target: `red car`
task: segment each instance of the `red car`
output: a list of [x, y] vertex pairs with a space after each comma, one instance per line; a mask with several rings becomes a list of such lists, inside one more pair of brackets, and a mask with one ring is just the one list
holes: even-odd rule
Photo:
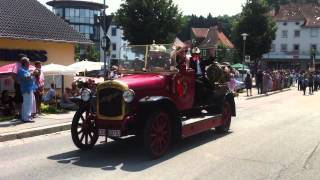
[[165, 154], [170, 146], [176, 139], [188, 137], [214, 128], [219, 132], [228, 132], [231, 121], [231, 117], [236, 115], [235, 103], [233, 94], [229, 91], [226, 83], [214, 83], [209, 86], [197, 79], [193, 70], [191, 69], [186, 70], [185, 66], [181, 65], [177, 65], [175, 53], [170, 51], [171, 46], [162, 46], [152, 45], [150, 46], [133, 46], [126, 48], [122, 55], [127, 60], [119, 61], [119, 68], [122, 74], [121, 78], [106, 81], [98, 85], [96, 95], [92, 95], [89, 90], [83, 89], [81, 95], [82, 105], [73, 118], [71, 132], [73, 141], [76, 146], [83, 150], [90, 150], [95, 144], [99, 136], [105, 136], [114, 139], [130, 135], [136, 135], [143, 140], [146, 151], [151, 157], [156, 158], [160, 157]]

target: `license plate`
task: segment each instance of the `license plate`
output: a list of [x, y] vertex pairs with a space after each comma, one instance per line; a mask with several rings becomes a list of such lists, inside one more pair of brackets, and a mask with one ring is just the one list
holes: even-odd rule
[[108, 137], [120, 137], [121, 135], [121, 131], [119, 130], [108, 130]]
[[106, 136], [106, 129], [99, 129], [98, 134], [99, 132], [99, 136]]

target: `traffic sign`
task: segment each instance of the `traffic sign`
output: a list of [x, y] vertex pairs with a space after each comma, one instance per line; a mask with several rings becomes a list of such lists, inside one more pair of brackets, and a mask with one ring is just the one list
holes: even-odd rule
[[245, 61], [246, 63], [250, 63], [250, 56], [248, 55], [245, 56]]
[[101, 46], [104, 51], [108, 50], [109, 49], [111, 44], [111, 40], [110, 40], [109, 36], [104, 36], [101, 40]]

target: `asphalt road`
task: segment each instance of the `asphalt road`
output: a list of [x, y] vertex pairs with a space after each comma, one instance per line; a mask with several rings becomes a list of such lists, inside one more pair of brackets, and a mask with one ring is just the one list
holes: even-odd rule
[[238, 180], [275, 179], [320, 180], [320, 113], [319, 109], [320, 101], [320, 93], [310, 96], [304, 96], [293, 88], [293, 90], [258, 98], [246, 99], [242, 97], [237, 99], [238, 115], [233, 121], [230, 133], [222, 136], [216, 134], [212, 131], [189, 138], [173, 146], [169, 153], [163, 158], [156, 160], [151, 160], [146, 157], [140, 144], [133, 137], [120, 141], [97, 145], [92, 151], [82, 152], [76, 149], [71, 140], [70, 132], [66, 132], [7, 142], [0, 143], [0, 179], [88, 179], [184, 179], [234, 179]]

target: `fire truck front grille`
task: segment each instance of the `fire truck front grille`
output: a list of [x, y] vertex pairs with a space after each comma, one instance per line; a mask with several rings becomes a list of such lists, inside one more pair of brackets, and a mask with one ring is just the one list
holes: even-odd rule
[[122, 114], [122, 108], [123, 104], [122, 91], [118, 89], [110, 88], [104, 88], [106, 89], [102, 89], [97, 93], [99, 93], [98, 106], [99, 111], [97, 112], [101, 115], [106, 117], [110, 117], [121, 116]]

